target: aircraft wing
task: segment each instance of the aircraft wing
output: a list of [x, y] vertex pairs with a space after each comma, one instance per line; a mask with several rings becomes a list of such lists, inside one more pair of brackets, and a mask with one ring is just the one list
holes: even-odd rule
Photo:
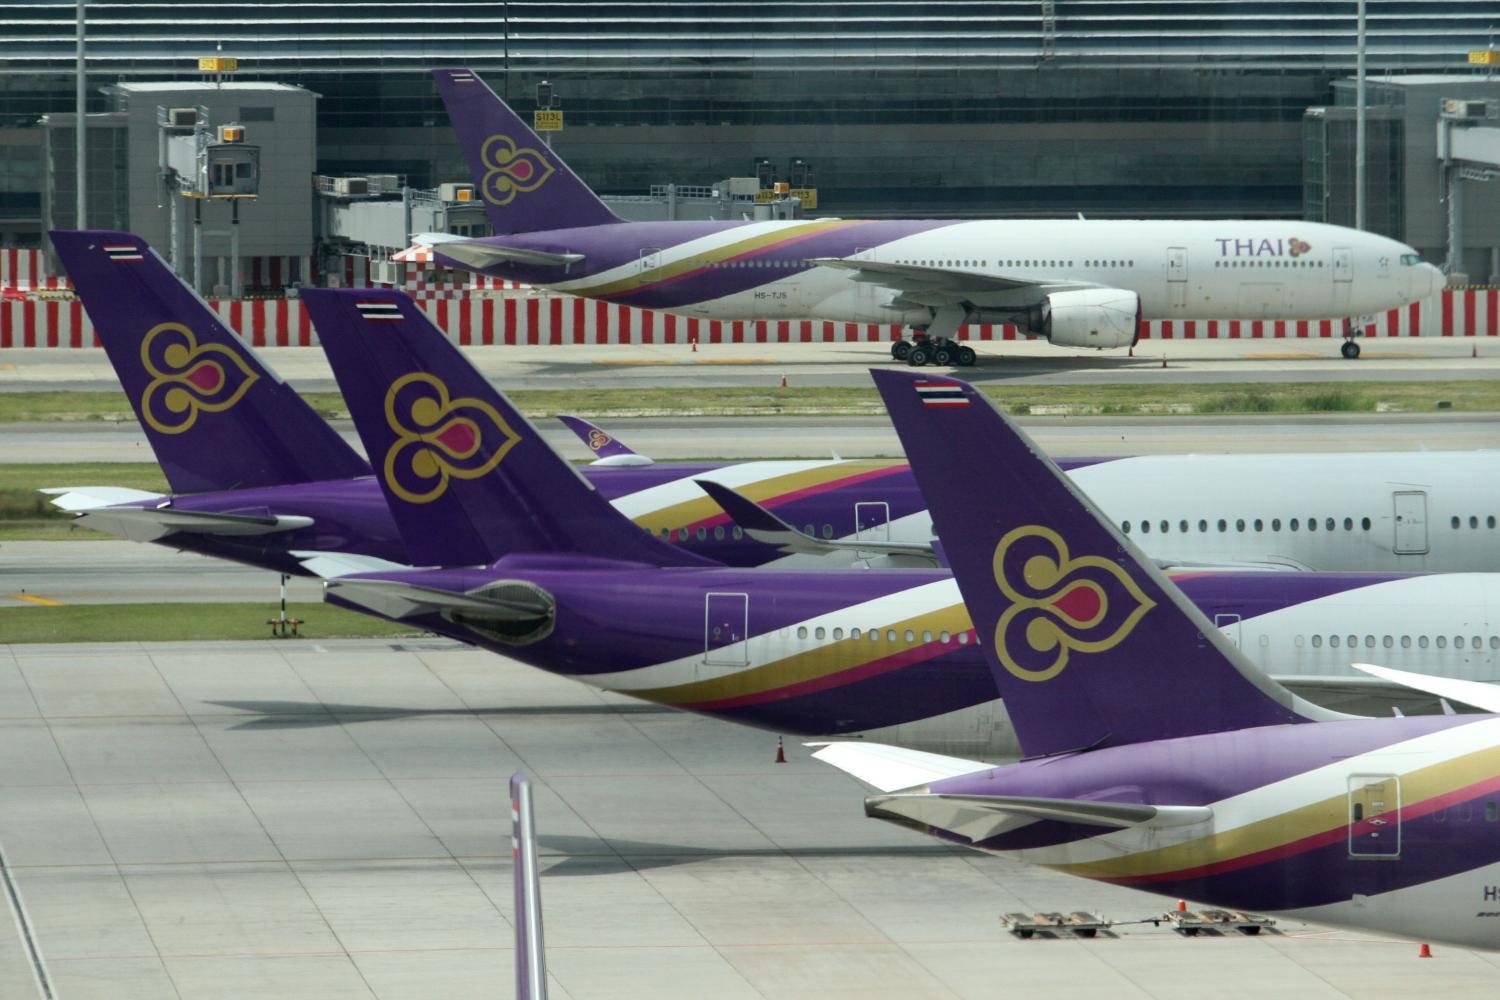
[[553, 609], [552, 603], [539, 597], [529, 599], [517, 597], [502, 598], [462, 593], [395, 580], [347, 578], [327, 580], [325, 590], [344, 600], [389, 618], [400, 619], [426, 614], [449, 612], [496, 621], [530, 621], [550, 615]]
[[795, 528], [767, 509], [729, 488], [708, 480], [694, 480], [723, 509], [748, 536], [757, 541], [776, 546], [784, 553], [826, 554], [837, 551], [919, 557], [938, 563], [938, 558], [932, 543], [870, 540], [845, 540], [819, 539]]
[[292, 550], [290, 554], [299, 559], [304, 569], [313, 575], [327, 580], [355, 574], [411, 570], [413, 567], [366, 555], [355, 553], [308, 550]]
[[1426, 675], [1363, 663], [1354, 663], [1350, 666], [1372, 676], [1444, 699], [1471, 705], [1487, 713], [1500, 713], [1500, 686], [1488, 683]]
[[135, 541], [149, 542], [176, 532], [224, 536], [255, 536], [287, 532], [310, 526], [315, 522], [313, 518], [301, 515], [241, 514], [187, 511], [167, 507], [101, 506], [82, 510], [76, 519], [87, 526]]
[[1072, 281], [1053, 281], [995, 275], [964, 268], [950, 268], [848, 258], [814, 258], [812, 264], [855, 272], [852, 280], [880, 284], [897, 289], [906, 295], [919, 295], [925, 292], [971, 295], [976, 293], [1009, 291], [1026, 288], [1045, 288], [1050, 291], [1099, 287], [1092, 283]]
[[554, 253], [477, 241], [456, 241], [437, 244], [432, 247], [435, 256], [450, 259], [466, 269], [481, 269], [503, 263], [516, 263], [529, 265], [566, 267], [584, 260], [586, 255], [575, 253]]
[[889, 792], [923, 786], [937, 780], [991, 769], [991, 764], [873, 743], [859, 742], [833, 742], [829, 743], [808, 743], [803, 745], [821, 747], [812, 756], [829, 764], [884, 792]]
[[37, 492], [54, 497], [52, 505], [64, 511], [77, 512], [102, 507], [126, 504], [146, 500], [164, 500], [168, 498], [161, 494], [128, 488], [101, 486], [42, 488]]
[[1114, 829], [1137, 827], [1167, 828], [1192, 825], [1212, 820], [1213, 810], [1205, 806], [1171, 806], [1005, 795], [964, 795], [929, 793], [904, 793], [866, 797], [866, 815], [907, 825], [939, 829], [979, 842], [1036, 822], [1051, 821]]

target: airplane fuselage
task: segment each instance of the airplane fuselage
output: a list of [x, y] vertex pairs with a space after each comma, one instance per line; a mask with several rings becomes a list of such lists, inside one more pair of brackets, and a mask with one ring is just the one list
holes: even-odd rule
[[[1139, 294], [1142, 319], [1319, 319], [1374, 314], [1419, 300], [1441, 287], [1441, 275], [1398, 241], [1341, 227], [1293, 221], [1115, 220], [1054, 219], [990, 221], [901, 221], [813, 220], [731, 223], [697, 222], [624, 223], [487, 238], [497, 244], [557, 254], [584, 254], [584, 259], [565, 268], [506, 262], [477, 268], [445, 255], [443, 243], [434, 248], [443, 263], [590, 298], [714, 319], [822, 318], [842, 321], [925, 325], [942, 294], [902, 293], [866, 275], [814, 263], [819, 259], [862, 260], [943, 273], [961, 287], [966, 275], [976, 280], [946, 296], [979, 321], [1004, 321], [1036, 308], [1051, 290], [1082, 287], [1125, 289]], [[1015, 288], [994, 288], [991, 279], [1015, 282]]]

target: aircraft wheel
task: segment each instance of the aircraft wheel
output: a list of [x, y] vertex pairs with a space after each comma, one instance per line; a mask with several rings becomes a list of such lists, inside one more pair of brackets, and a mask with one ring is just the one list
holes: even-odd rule
[[1346, 339], [1341, 346], [1341, 353], [1344, 358], [1349, 359], [1356, 359], [1360, 356], [1361, 350], [1360, 346], [1354, 339]]
[[891, 349], [892, 358], [897, 361], [906, 361], [912, 349], [912, 345], [903, 339], [892, 344]]
[[960, 346], [957, 351], [957, 364], [961, 367], [971, 367], [975, 364], [977, 357], [973, 349], [966, 346]]
[[951, 366], [955, 363], [954, 355], [956, 352], [950, 346], [944, 345], [936, 348], [933, 352], [933, 363], [938, 366], [946, 367]]
[[911, 349], [906, 360], [909, 365], [915, 367], [921, 367], [926, 366], [929, 362], [930, 356], [930, 350], [925, 347], [918, 346]]

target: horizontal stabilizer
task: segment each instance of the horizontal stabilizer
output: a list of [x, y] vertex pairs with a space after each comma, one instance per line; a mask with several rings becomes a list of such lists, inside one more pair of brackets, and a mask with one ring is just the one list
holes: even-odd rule
[[437, 244], [433, 249], [436, 255], [450, 260], [467, 269], [479, 270], [501, 264], [510, 263], [538, 266], [566, 267], [584, 260], [586, 255], [575, 253], [555, 253], [473, 241]]
[[1354, 668], [1378, 678], [1449, 700], [1471, 705], [1488, 713], [1500, 713], [1500, 685], [1451, 678], [1437, 677], [1357, 662], [1351, 664]]
[[618, 439], [592, 423], [580, 417], [560, 413], [557, 418], [584, 443], [595, 457], [592, 466], [643, 466], [655, 464], [650, 457], [640, 454]]
[[764, 507], [730, 488], [707, 480], [694, 480], [751, 539], [762, 543], [776, 546], [784, 553], [821, 554], [851, 551], [920, 557], [936, 562], [938, 558], [930, 543], [864, 539], [853, 540], [817, 538], [792, 526]]
[[1157, 806], [1144, 804], [1002, 795], [995, 796], [931, 793], [907, 793], [866, 797], [866, 814], [874, 818], [948, 831], [977, 843], [1041, 820], [1115, 829], [1143, 826], [1166, 828], [1194, 825], [1212, 820], [1213, 810], [1205, 806]]
[[541, 595], [503, 598], [461, 593], [394, 580], [345, 578], [328, 580], [324, 589], [345, 601], [389, 618], [400, 619], [427, 614], [467, 614], [495, 621], [529, 621], [550, 616], [555, 605]]
[[299, 560], [308, 573], [326, 580], [355, 574], [388, 572], [409, 570], [413, 567], [358, 553], [293, 550], [290, 554]]
[[850, 774], [866, 784], [886, 792], [920, 787], [941, 779], [988, 770], [992, 765], [985, 763], [874, 743], [854, 742], [810, 743], [804, 745], [822, 747], [811, 756]]
[[91, 528], [140, 542], [154, 541], [167, 535], [178, 533], [223, 536], [258, 536], [287, 532], [311, 526], [314, 518], [300, 515], [240, 514], [179, 510], [167, 507], [111, 506], [86, 509], [79, 514], [78, 521]]
[[63, 511], [76, 512], [103, 507], [127, 504], [142, 501], [167, 499], [162, 494], [127, 488], [101, 486], [91, 487], [64, 487], [38, 489], [40, 493], [54, 497], [51, 504]]

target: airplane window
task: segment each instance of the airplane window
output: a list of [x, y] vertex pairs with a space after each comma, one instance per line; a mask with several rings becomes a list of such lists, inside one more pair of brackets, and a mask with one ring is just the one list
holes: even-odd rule
[[1323, 644], [1321, 636], [1314, 634], [1311, 639], [1311, 643], [1314, 648], [1321, 648]]
[[1372, 635], [1365, 635], [1365, 644], [1366, 648], [1374, 648], [1375, 644], [1375, 637]]
[[1254, 531], [1259, 532], [1263, 531], [1264, 523], [1262, 519], [1258, 518], [1254, 520], [1253, 525]]
[[826, 637], [826, 630], [822, 627], [817, 627], [814, 634], [816, 639], [821, 640]]
[[1208, 525], [1206, 520], [1201, 519], [1198, 523], [1198, 529], [1200, 533], [1208, 531]]
[[698, 527], [695, 532], [696, 538], [701, 541], [706, 539], [707, 535], [707, 531], [705, 527]]
[[1179, 528], [1178, 530], [1185, 533], [1189, 531], [1189, 522], [1184, 519], [1179, 522]]
[[1455, 636], [1453, 642], [1455, 649], [1465, 649], [1465, 641], [1463, 636]]
[[906, 629], [903, 636], [905, 642], [909, 644], [914, 642], [915, 635], [912, 629]]
[[853, 640], [857, 640], [861, 638], [861, 628], [855, 627], [850, 629], [849, 638]]
[[1437, 636], [1435, 639], [1436, 648], [1441, 649], [1445, 649], [1447, 645], [1447, 640], [1445, 636]]
[[1329, 531], [1335, 530], [1336, 526], [1335, 518], [1328, 517], [1325, 521], [1325, 529]]
[[1472, 529], [1478, 529], [1478, 520], [1477, 516], [1470, 515], [1469, 520], [1469, 527]]
[[1460, 526], [1460, 518], [1457, 516], [1453, 516], [1451, 519], [1451, 528], [1457, 530]]
[[1471, 648], [1478, 650], [1482, 648], [1482, 637], [1476, 635], [1471, 638]]
[[923, 631], [922, 638], [924, 643], [930, 643], [933, 641], [933, 637], [931, 631]]
[[1140, 524], [1141, 529], [1142, 533], [1149, 533], [1150, 529], [1150, 523], [1143, 520]]
[[1370, 518], [1364, 517], [1361, 521], [1361, 525], [1362, 529], [1368, 531], [1371, 527], [1371, 523]]
[[1218, 532], [1222, 533], [1227, 531], [1227, 523], [1225, 519], [1218, 519], [1217, 524]]
[[1159, 527], [1161, 533], [1168, 533], [1170, 529], [1170, 523], [1166, 520], [1161, 520]]
[[1294, 532], [1298, 530], [1299, 522], [1297, 518], [1292, 518], [1289, 522], [1289, 529]]
[[1500, 803], [1493, 801], [1485, 802], [1485, 818], [1487, 822], [1493, 822], [1500, 821]]
[[943, 644], [949, 644], [952, 637], [950, 631], [944, 630], [939, 633], [939, 641]]
[[1489, 646], [1491, 650], [1500, 649], [1500, 637], [1494, 636], [1489, 637]]
[[1419, 648], [1426, 649], [1429, 647], [1430, 643], [1429, 637], [1425, 636], [1419, 636], [1417, 642]]
[[1364, 817], [1364, 808], [1362, 803], [1355, 802], [1353, 806], [1353, 820], [1356, 822], [1362, 821]]
[[1402, 266], [1411, 266], [1420, 263], [1420, 255], [1416, 254], [1402, 254], [1399, 259]]
[[1412, 645], [1411, 637], [1407, 635], [1404, 635], [1400, 637], [1401, 648], [1406, 649], [1410, 649]]
[[843, 639], [843, 629], [835, 627], [832, 631], [832, 638], [837, 641]]
[[966, 645], [969, 641], [969, 634], [966, 632], [962, 632], [957, 635], [958, 643], [961, 645]]
[[1347, 637], [1347, 644], [1350, 649], [1354, 648], [1358, 646], [1358, 636], [1352, 634]]
[[868, 639], [873, 642], [879, 640], [880, 636], [879, 630], [873, 629], [868, 630]]
[[1394, 641], [1392, 636], [1387, 635], [1382, 638], [1382, 646], [1387, 649], [1393, 648]]
[[1279, 518], [1271, 520], [1271, 526], [1273, 531], [1281, 531], [1281, 522]]
[[897, 632], [893, 629], [887, 631], [886, 636], [887, 641], [893, 643], [897, 641]]
[[1129, 534], [1131, 530], [1130, 523], [1131, 522], [1125, 521], [1121, 523], [1121, 527], [1124, 534]]
[[743, 529], [736, 525], [732, 530], [732, 539], [739, 540], [743, 538]]
[[802, 626], [797, 629], [797, 639], [806, 639], [808, 636], [808, 629], [804, 626]]
[[1316, 518], [1307, 518], [1307, 530], [1311, 532], [1317, 530], [1318, 523]]
[[1491, 529], [1495, 528], [1496, 524], [1496, 519], [1494, 515], [1489, 515], [1486, 520], [1486, 526]]
[[811, 524], [804, 525], [804, 533], [811, 537], [816, 537], [816, 531], [815, 526]]
[[660, 533], [661, 537], [665, 540], [671, 541], [671, 528], [661, 528]]
[[1346, 531], [1352, 530], [1353, 526], [1352, 518], [1346, 517], [1344, 520], [1343, 526]]
[[1331, 635], [1329, 638], [1329, 646], [1332, 648], [1339, 648], [1340, 644], [1340, 637], [1337, 635]]
[[1236, 519], [1236, 529], [1238, 532], [1242, 532], [1245, 530], [1246, 522], [1242, 519]]
[[825, 524], [822, 529], [823, 538], [828, 539], [833, 538], [833, 528], [831, 524]]
[[725, 531], [724, 526], [720, 525], [714, 528], [714, 536], [715, 540], [723, 540], [725, 536]]

